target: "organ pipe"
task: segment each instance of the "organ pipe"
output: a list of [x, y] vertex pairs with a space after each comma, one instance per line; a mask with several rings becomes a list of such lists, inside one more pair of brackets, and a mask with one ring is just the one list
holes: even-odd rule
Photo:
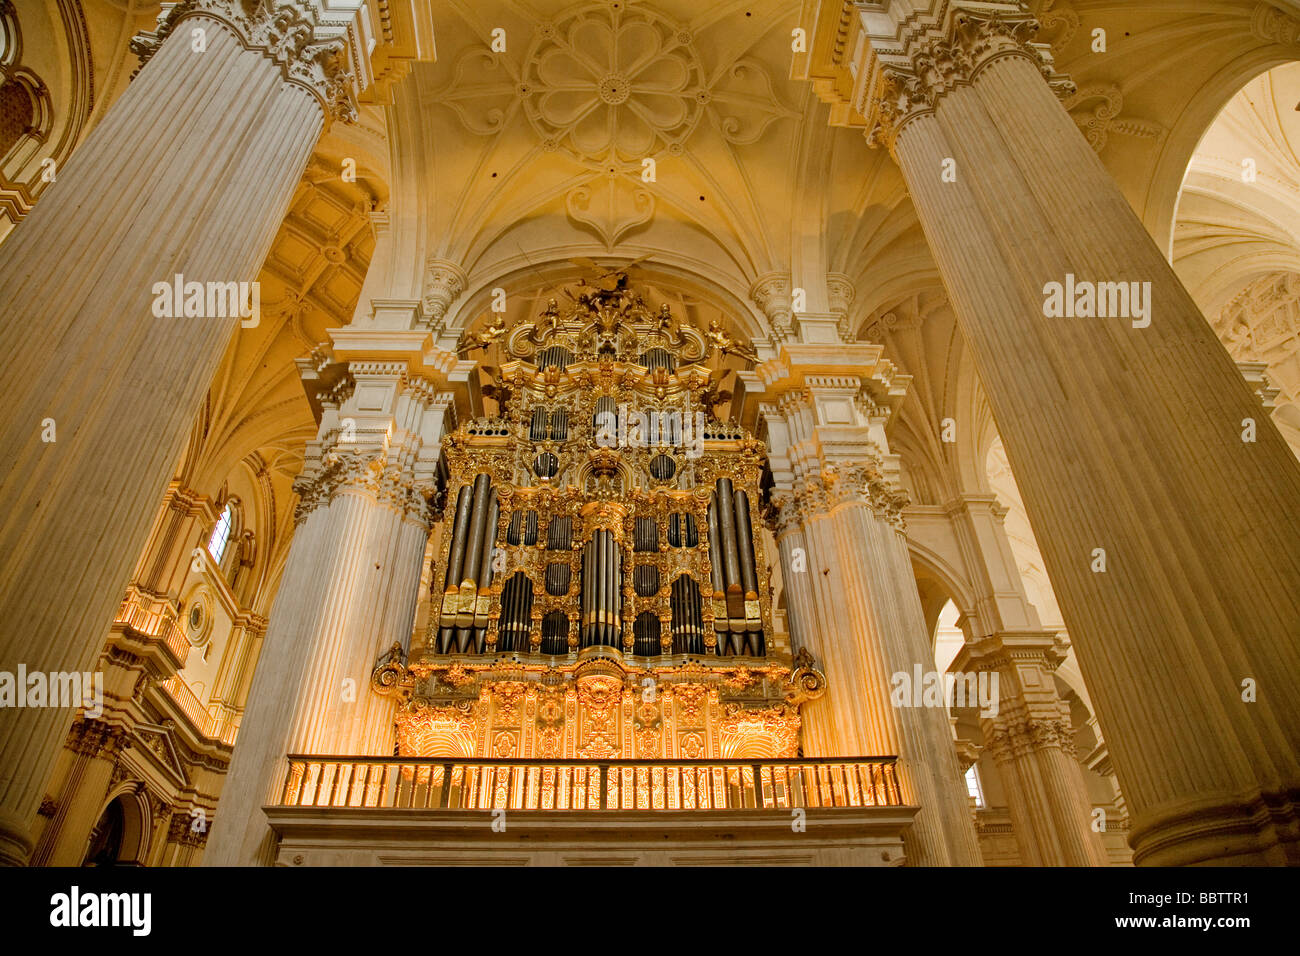
[[584, 549], [583, 556], [583, 646], [603, 645], [620, 648], [621, 606], [621, 576], [619, 547], [611, 531], [598, 528]]
[[720, 545], [723, 560], [724, 578], [728, 618], [742, 619], [744, 615], [744, 598], [739, 566], [739, 551], [736, 532], [734, 500], [732, 482], [726, 477], [717, 480], [714, 499], [718, 509]]
[[486, 592], [490, 586], [493, 572], [492, 566], [500, 508], [495, 492], [492, 492], [485, 529], [484, 540], [476, 582], [478, 593], [474, 618], [474, 628], [481, 630], [487, 626], [487, 618], [490, 603]]
[[[471, 503], [471, 489], [467, 485], [459, 490], [445, 585], [446, 593], [458, 593], [461, 573], [468, 535]], [[445, 604], [443, 610], [448, 610]]]
[[590, 636], [594, 603], [592, 596], [594, 589], [592, 565], [592, 560], [595, 544], [594, 540], [589, 542], [583, 547], [582, 562], [582, 586], [581, 625], [580, 642], [583, 647], [590, 646]]
[[474, 480], [470, 528], [464, 564], [461, 574], [460, 599], [458, 606], [458, 623], [463, 626], [471, 623], [477, 603], [477, 576], [484, 549], [484, 541], [489, 510], [490, 477], [485, 474], [478, 474]]
[[742, 583], [744, 587], [744, 597], [746, 601], [753, 601], [758, 598], [754, 551], [747, 493], [742, 490], [735, 490], [734, 495], [736, 530]]
[[713, 590], [716, 595], [724, 594], [723, 571], [721, 553], [719, 545], [720, 534], [716, 500], [710, 503], [708, 510], [708, 540]]

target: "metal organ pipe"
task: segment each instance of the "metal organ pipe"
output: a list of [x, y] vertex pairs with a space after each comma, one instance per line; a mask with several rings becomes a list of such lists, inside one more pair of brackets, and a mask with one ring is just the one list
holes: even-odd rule
[[725, 588], [727, 600], [728, 617], [734, 619], [744, 618], [743, 592], [740, 574], [734, 506], [734, 494], [731, 479], [721, 477], [717, 482], [714, 496], [718, 511], [720, 543], [723, 559]]
[[735, 490], [734, 495], [736, 530], [740, 560], [741, 577], [744, 588], [744, 596], [746, 600], [754, 600], [758, 598], [754, 548], [747, 494], [742, 490]]
[[673, 648], [675, 653], [685, 652], [686, 642], [683, 626], [683, 620], [680, 608], [680, 590], [675, 579], [670, 591], [670, 606]]
[[622, 647], [622, 609], [623, 583], [621, 569], [621, 550], [615, 537], [611, 532], [610, 536], [611, 572], [611, 645], [617, 647]]
[[603, 530], [599, 530], [594, 533], [597, 540], [596, 563], [596, 578], [598, 582], [597, 593], [597, 644], [607, 644], [608, 600], [609, 577], [608, 558], [608, 550], [606, 534]]
[[590, 540], [584, 547], [582, 558], [582, 592], [580, 644], [584, 647], [591, 645], [590, 636], [593, 619], [592, 615], [593, 605], [592, 593], [594, 588], [592, 565], [592, 557], [595, 544], [594, 540]]
[[470, 533], [464, 569], [462, 570], [461, 589], [465, 590], [466, 586], [476, 587], [478, 583], [475, 579], [481, 562], [489, 509], [490, 476], [480, 473], [474, 480]]
[[[497, 527], [500, 513], [500, 506], [494, 491], [491, 496], [482, 550], [476, 583], [480, 592], [488, 588], [491, 582], [493, 569], [493, 552], [495, 551]], [[476, 610], [476, 626], [485, 626], [485, 617], [482, 622], [478, 621], [479, 616]]]
[[615, 587], [614, 544], [611, 532], [604, 531], [604, 571], [603, 578], [605, 586], [602, 604], [603, 608], [605, 623], [603, 630], [603, 643], [610, 646], [615, 646], [614, 632], [614, 591]]
[[583, 575], [582, 600], [583, 616], [582, 643], [584, 647], [598, 645], [621, 647], [619, 631], [621, 618], [620, 557], [618, 546], [612, 532], [604, 529], [596, 529], [584, 549], [582, 571]]
[[703, 642], [703, 623], [702, 606], [699, 587], [692, 577], [687, 576], [688, 599], [692, 623], [692, 641], [697, 653], [703, 653], [704, 649]]
[[455, 515], [452, 527], [447, 570], [444, 585], [442, 612], [442, 623], [448, 626], [440, 627], [439, 636], [440, 650], [445, 653], [459, 652], [456, 629], [452, 626], [457, 609], [460, 578], [464, 560], [469, 526], [471, 499], [471, 490], [469, 486], [462, 486], [458, 493]]
[[719, 539], [720, 531], [715, 497], [715, 501], [710, 503], [708, 511], [708, 541], [713, 591], [718, 594], [724, 593], [722, 561]]
[[456, 511], [453, 528], [445, 586], [445, 590], [458, 590], [468, 534], [471, 498], [470, 486], [463, 486], [458, 493]]

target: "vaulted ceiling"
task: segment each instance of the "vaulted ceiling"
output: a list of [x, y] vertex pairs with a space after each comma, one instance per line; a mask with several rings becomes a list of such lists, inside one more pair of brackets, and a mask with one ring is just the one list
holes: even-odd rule
[[[274, 472], [285, 489], [313, 423], [293, 363], [351, 318], [375, 247], [371, 213], [388, 217], [413, 300], [425, 296], [429, 260], [451, 262], [468, 276], [444, 317], [452, 335], [484, 318], [492, 288], [505, 286], [526, 310], [549, 288], [584, 274], [571, 260], [638, 261], [656, 294], [702, 314], [726, 316], [733, 330], [760, 344], [769, 339], [769, 321], [755, 297], [756, 284], [775, 273], [805, 292], [807, 313], [830, 311], [829, 275], [840, 274], [850, 287], [846, 328], [886, 346], [890, 358], [913, 377], [913, 391], [892, 430], [920, 497], [937, 499], [982, 481], [984, 457], [995, 433], [901, 176], [886, 150], [868, 148], [860, 128], [834, 124], [824, 91], [801, 79], [808, 66], [791, 47], [792, 31], [842, 17], [840, 0], [721, 0], [704, 4], [689, 0], [444, 0], [433, 7], [437, 60], [417, 63], [351, 126], [334, 126], [319, 145], [259, 278], [263, 284], [263, 324], [239, 332], [209, 395], [204, 446], [186, 465], [201, 491], [215, 493], [226, 473], [251, 459]], [[1290, 270], [1297, 244], [1290, 204], [1295, 184], [1295, 74], [1262, 72], [1300, 56], [1300, 0], [1030, 0], [1058, 63], [1080, 87], [1066, 105], [1161, 246], [1174, 248], [1176, 264], [1211, 317]], [[93, 124], [119, 93], [136, 65], [126, 45], [132, 33], [151, 28], [159, 6], [134, 0], [81, 0], [95, 87]], [[959, 456], [934, 437], [935, 422], [949, 414], [968, 424], [971, 437]], [[1243, 148], [1259, 154], [1260, 189], [1244, 192], [1230, 174]], [[1232, 107], [1191, 160], [1213, 119], [1246, 83], [1250, 98]], [[1233, 266], [1260, 251], [1270, 263], [1250, 276]], [[48, 9], [52, 21], [72, 0], [19, 0]], [[1105, 52], [1096, 50], [1096, 30], [1105, 30]]]

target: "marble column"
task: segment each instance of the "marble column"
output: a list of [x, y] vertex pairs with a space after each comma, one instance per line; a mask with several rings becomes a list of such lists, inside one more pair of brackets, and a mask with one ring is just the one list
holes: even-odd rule
[[1066, 703], [1057, 695], [1051, 674], [1065, 656], [1066, 646], [1051, 633], [1006, 632], [967, 643], [953, 662], [953, 670], [968, 678], [985, 672], [998, 674], [998, 700], [996, 713], [981, 718], [986, 748], [998, 764], [1020, 854], [1026, 866], [1100, 866], [1109, 863], [1099, 835], [1091, 826], [1091, 805], [1073, 742], [1073, 728]]
[[300, 497], [297, 524], [204, 858], [204, 865], [269, 865], [274, 854], [273, 838], [260, 807], [281, 795], [288, 753], [390, 756], [394, 745], [395, 699], [374, 694], [369, 681], [378, 659], [396, 643], [408, 649], [430, 521], [429, 504], [449, 395], [409, 376], [405, 362], [353, 363], [323, 411], [318, 440], [309, 445], [304, 470], [294, 486]]
[[981, 673], [998, 674], [997, 713], [980, 713], [985, 745], [999, 767], [1022, 861], [1033, 866], [1100, 866], [1108, 862], [1102, 841], [1091, 825], [1091, 804], [1075, 749], [1068, 705], [1059, 698], [1052, 674], [1065, 658], [1069, 644], [1054, 631], [1043, 629], [1035, 607], [1027, 598], [1003, 523], [1005, 512], [993, 494], [966, 494], [951, 502], [947, 509], [974, 592], [975, 611], [961, 620], [967, 639], [949, 669], [960, 681], [977, 680]]
[[[1294, 458], [1161, 252], [1057, 98], [1062, 83], [1018, 4], [982, 4], [978, 13], [954, 2], [942, 23], [922, 19], [872, 38], [876, 75], [885, 78], [879, 129], [897, 157], [986, 391], [1132, 813], [1134, 859], [1137, 864], [1300, 863], [1300, 689], [1292, 679], [1300, 665], [1300, 471]], [[1147, 309], [1108, 309], [1112, 317], [1049, 317], [1050, 283], [1134, 283]], [[1257, 420], [1257, 440], [1242, 442], [1243, 419]]]
[[[345, 81], [332, 47], [311, 43], [313, 22], [299, 7], [198, 0], [176, 6], [158, 32], [137, 42], [148, 59], [138, 76], [72, 156], [28, 218], [6, 239], [0, 258], [0, 334], [6, 350], [6, 412], [0, 436], [0, 609], [0, 668], [51, 671], [91, 670], [210, 378], [242, 318], [220, 314], [161, 317], [154, 284], [175, 281], [235, 283], [254, 281], [327, 117], [348, 108]], [[0, 716], [0, 863], [21, 863], [31, 850], [29, 828], [53, 760], [73, 718], [72, 710], [6, 708]], [[201, 29], [205, 45], [197, 51], [195, 30]]]
[[883, 428], [889, 414], [877, 401], [900, 398], [899, 387], [878, 346], [843, 345], [834, 334], [835, 317], [826, 318], [823, 343], [804, 319], [799, 330], [804, 343], [784, 345], [778, 357], [760, 367], [750, 394], [762, 386], [760, 413], [766, 423], [778, 514], [777, 536], [793, 635], [797, 645], [810, 650], [826, 677], [826, 694], [804, 706], [803, 746], [807, 756], [897, 755], [904, 800], [921, 808], [905, 840], [908, 862], [917, 865], [979, 865], [981, 859], [945, 707], [894, 706], [891, 696], [894, 675], [934, 671], [933, 656], [902, 528], [900, 510], [905, 498], [897, 485], [897, 458], [889, 454]]

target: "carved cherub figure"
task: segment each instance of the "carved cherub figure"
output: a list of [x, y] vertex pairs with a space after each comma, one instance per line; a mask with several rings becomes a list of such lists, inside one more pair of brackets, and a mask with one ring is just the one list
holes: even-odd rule
[[707, 340], [712, 348], [716, 349], [724, 355], [729, 354], [735, 354], [751, 360], [756, 360], [755, 354], [739, 344], [723, 329], [720, 321], [715, 318], [710, 323], [706, 336]]
[[549, 298], [546, 309], [541, 314], [542, 321], [539, 325], [539, 331], [550, 333], [557, 331], [560, 325], [561, 317], [559, 312], [557, 300], [554, 298]]
[[459, 351], [466, 352], [477, 349], [485, 349], [493, 344], [503, 337], [507, 330], [505, 319], [498, 320], [494, 320], [487, 328], [474, 333], [470, 333], [466, 338], [466, 343]]

